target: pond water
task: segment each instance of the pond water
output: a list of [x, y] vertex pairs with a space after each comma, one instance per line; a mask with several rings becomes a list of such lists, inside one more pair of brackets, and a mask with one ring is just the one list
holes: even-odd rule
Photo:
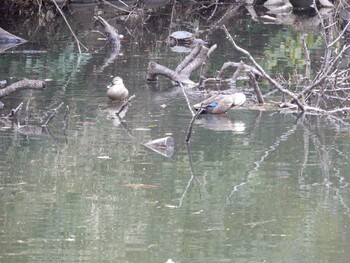
[[[3, 124], [0, 131], [1, 140], [0, 157], [0, 262], [166, 262], [170, 259], [174, 262], [346, 262], [350, 256], [349, 129], [327, 117], [303, 116], [268, 110], [251, 109], [248, 105], [221, 116], [200, 116], [195, 125], [189, 146], [184, 142], [189, 124], [192, 117], [181, 89], [162, 78], [157, 85], [148, 85], [145, 79], [148, 62], [152, 60], [174, 69], [185, 55], [172, 52], [164, 41], [169, 31], [166, 25], [151, 20], [145, 28], [134, 27], [132, 32], [122, 24], [116, 23], [123, 35], [121, 54], [111, 63], [106, 63], [110, 51], [91, 29], [96, 27], [92, 15], [83, 14], [77, 23], [73, 16], [68, 18], [90, 50], [80, 55], [63, 21], [52, 31], [46, 32], [39, 26], [28, 43], [9, 50], [0, 56], [1, 78], [11, 83], [24, 77], [31, 79], [49, 79], [45, 91], [26, 90], [10, 95], [2, 100], [5, 104], [2, 114], [25, 102], [18, 122], [38, 126], [60, 102], [64, 103], [46, 129], [36, 128], [37, 132], [26, 133]], [[238, 42], [250, 51], [268, 72], [287, 73], [304, 65], [299, 51], [300, 33], [286, 26], [255, 24], [245, 12], [242, 16], [229, 19], [226, 26]], [[119, 106], [106, 98], [106, 87], [116, 75], [122, 77], [131, 94], [136, 94], [123, 120], [113, 117]], [[233, 50], [222, 31], [217, 30], [208, 38], [211, 44], [217, 43], [218, 47], [208, 65], [208, 76], [219, 70], [223, 62], [240, 59], [241, 55]], [[175, 139], [174, 153], [170, 158], [143, 147], [143, 142], [171, 135]], [[322, 53], [319, 37], [309, 34], [308, 39], [315, 57]], [[5, 29], [14, 28], [13, 33], [23, 34], [20, 28], [9, 24]], [[64, 129], [62, 122], [67, 105], [69, 109]], [[22, 52], [26, 50], [39, 50], [43, 52]], [[212, 88], [227, 89], [224, 85]], [[78, 8], [75, 15], [80, 15]]]

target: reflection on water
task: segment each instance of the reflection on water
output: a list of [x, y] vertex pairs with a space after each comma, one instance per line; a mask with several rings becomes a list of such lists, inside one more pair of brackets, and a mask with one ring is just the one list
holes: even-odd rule
[[[63, 111], [57, 113], [49, 125], [49, 132], [33, 133], [19, 133], [10, 124], [1, 128], [0, 209], [0, 262], [79, 262], [165, 262], [170, 258], [175, 262], [347, 262], [349, 256], [348, 247], [350, 242], [349, 223], [350, 212], [348, 128], [326, 117], [285, 115], [276, 112], [251, 110], [246, 106], [221, 116], [205, 115], [196, 120], [189, 147], [184, 141], [191, 116], [182, 93], [175, 88], [165, 89], [171, 84], [161, 79], [159, 89], [153, 89], [145, 84], [145, 70], [150, 59], [156, 57], [166, 64], [175, 64], [182, 60], [165, 46], [157, 48], [143, 43], [138, 46], [127, 38], [122, 44], [123, 55], [116, 58], [113, 63], [104, 64], [107, 52], [77, 55], [72, 45], [59, 47], [59, 52], [50, 50], [42, 54], [1, 54], [0, 61], [2, 76], [10, 76], [15, 72], [18, 77], [53, 78], [44, 92], [25, 91], [4, 99], [5, 110], [31, 99], [30, 108], [22, 110], [21, 121], [28, 115], [30, 127], [37, 127], [44, 115], [63, 101], [70, 109], [66, 129], [62, 129]], [[106, 86], [115, 75], [122, 76], [131, 94], [136, 95], [123, 118], [114, 118], [120, 105], [111, 104], [106, 96]], [[171, 159], [143, 147], [145, 142], [170, 135], [174, 137], [174, 153]], [[283, 27], [279, 34], [263, 35], [250, 43], [252, 49], [257, 41], [265, 44], [256, 48], [256, 53], [267, 45], [266, 54], [280, 47], [279, 39], [283, 36], [294, 36]], [[225, 60], [227, 54], [219, 54], [211, 66], [213, 70]], [[251, 37], [239, 28], [236, 35], [244, 41]], [[218, 40], [221, 47], [226, 45], [222, 35]], [[285, 49], [276, 54], [284, 56]]]
[[245, 126], [244, 122], [231, 120], [226, 114], [215, 115], [211, 114], [207, 114], [202, 116], [198, 120], [197, 118], [196, 123], [198, 125], [214, 131], [231, 131], [237, 133], [242, 133], [244, 132], [246, 127]]

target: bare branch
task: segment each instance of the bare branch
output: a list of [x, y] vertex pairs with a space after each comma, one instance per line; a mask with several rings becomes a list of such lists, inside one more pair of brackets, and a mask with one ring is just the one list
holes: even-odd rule
[[187, 103], [187, 105], [193, 117], [194, 115], [195, 117], [195, 115], [194, 111], [193, 111], [188, 98], [186, 93], [185, 90], [184, 86], [180, 83], [179, 84], [182, 88], [183, 93]]
[[67, 127], [67, 117], [69, 113], [70, 107], [69, 109], [69, 105], [67, 105], [65, 111], [62, 122], [63, 124], [63, 129], [66, 129]]
[[248, 73], [247, 73], [250, 79], [250, 82], [253, 87], [257, 97], [258, 101], [260, 104], [264, 104], [265, 102], [258, 84], [254, 75], [250, 70]]
[[298, 106], [301, 111], [305, 110], [304, 106], [299, 100], [294, 93], [286, 89], [281, 85], [269, 76], [263, 69], [255, 60], [248, 51], [238, 46], [235, 42], [225, 26], [224, 24], [222, 27], [228, 38], [235, 48], [237, 50], [247, 56], [248, 58], [262, 75], [265, 78], [276, 88], [283, 93], [288, 95], [292, 97], [295, 102]]
[[56, 8], [61, 15], [67, 25], [77, 44], [78, 49], [80, 54], [83, 52], [81, 52], [81, 48], [80, 46], [84, 47], [86, 51], [87, 50], [89, 49], [81, 43], [78, 38], [75, 34], [68, 22], [64, 14], [61, 9], [56, 2], [56, 0], [52, 0], [52, 1], [56, 7]]
[[[238, 68], [242, 67], [242, 70], [248, 71], [252, 71], [255, 74], [262, 76], [262, 74], [255, 68], [251, 66], [246, 64], [242, 61], [238, 63], [236, 62], [225, 62], [219, 72], [216, 78], [218, 79], [222, 79], [222, 77], [226, 70], [231, 67]], [[236, 78], [238, 74], [236, 73], [234, 73], [234, 74], [231, 78], [231, 79], [235, 79]], [[243, 67], [242, 65], [243, 62]], [[237, 70], [235, 71], [237, 72]]]
[[49, 117], [44, 124], [40, 125], [43, 127], [46, 127], [56, 114], [59, 109], [64, 103], [62, 101], [56, 108], [52, 109], [52, 112]]
[[[116, 9], [123, 12], [129, 13], [132, 12], [123, 8], [121, 8], [105, 0], [99, 0], [99, 1], [108, 6]], [[128, 5], [123, 2], [124, 1], [119, 0], [117, 0], [123, 4], [128, 7]]]
[[306, 64], [305, 75], [307, 79], [310, 79], [311, 73], [311, 63], [310, 54], [306, 44], [306, 39], [305, 41], [306, 34], [302, 34], [302, 45], [304, 53], [305, 61], [306, 59]]
[[[230, 80], [233, 82], [236, 82], [236, 80], [241, 72], [244, 68], [244, 64], [245, 65], [243, 61], [242, 60], [239, 64], [239, 65], [236, 70], [233, 74]], [[249, 72], [251, 72], [250, 70]]]
[[124, 102], [116, 113], [117, 116], [120, 116], [120, 113], [124, 110], [126, 106], [128, 106], [131, 101], [137, 96], [135, 95], [130, 96], [125, 102]]
[[11, 110], [11, 111], [7, 116], [6, 114], [5, 118], [11, 118], [17, 116], [17, 115], [22, 108], [23, 104], [23, 102], [21, 102], [16, 108]]
[[192, 118], [189, 125], [188, 130], [185, 141], [188, 143], [190, 139], [191, 136], [194, 123], [197, 118], [201, 113], [203, 109], [202, 108], [202, 104], [196, 113]]

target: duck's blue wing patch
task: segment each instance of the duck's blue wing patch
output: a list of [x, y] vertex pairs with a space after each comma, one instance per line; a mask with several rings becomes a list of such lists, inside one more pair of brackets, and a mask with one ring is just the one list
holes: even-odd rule
[[218, 104], [219, 103], [213, 102], [209, 104], [208, 103], [207, 107], [216, 107]]

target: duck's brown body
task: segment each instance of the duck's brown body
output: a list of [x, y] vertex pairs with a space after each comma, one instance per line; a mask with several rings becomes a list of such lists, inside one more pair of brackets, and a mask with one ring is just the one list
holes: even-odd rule
[[123, 100], [127, 98], [129, 94], [129, 93], [123, 82], [122, 78], [118, 77], [114, 77], [111, 85], [107, 86], [107, 95], [109, 99], [114, 100]]
[[244, 104], [246, 100], [246, 97], [244, 93], [233, 93], [235, 94], [225, 95], [215, 95], [201, 102], [194, 105], [194, 108], [197, 110], [202, 109], [202, 112], [205, 113], [220, 114], [225, 113], [231, 108], [236, 106], [240, 106]]

